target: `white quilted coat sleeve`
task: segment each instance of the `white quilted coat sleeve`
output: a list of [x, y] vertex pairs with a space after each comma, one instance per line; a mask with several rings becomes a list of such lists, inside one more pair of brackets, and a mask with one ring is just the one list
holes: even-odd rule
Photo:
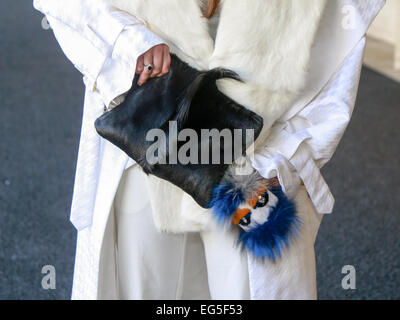
[[365, 39], [364, 37], [348, 56], [338, 71], [332, 77], [329, 82], [311, 103], [289, 120], [278, 124], [274, 127], [270, 136], [264, 147], [254, 156], [253, 165], [263, 176], [269, 178], [277, 175], [286, 192], [292, 193], [302, 180], [306, 187], [311, 199], [319, 213], [331, 213], [333, 209], [334, 199], [329, 188], [320, 172], [320, 168], [330, 160], [338, 145], [349, 123], [354, 108], [362, 64], [363, 53], [365, 46]]
[[152, 47], [163, 42], [160, 38], [146, 28], [143, 22], [134, 17], [112, 7], [105, 0], [34, 0], [34, 7], [45, 14], [63, 51], [76, 68], [84, 75], [86, 84], [90, 89], [97, 90], [100, 94], [104, 103], [108, 106], [114, 98], [129, 90], [134, 76], [137, 57]]

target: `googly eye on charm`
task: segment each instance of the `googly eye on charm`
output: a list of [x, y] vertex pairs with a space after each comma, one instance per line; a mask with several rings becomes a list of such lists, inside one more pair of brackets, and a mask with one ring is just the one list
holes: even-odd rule
[[258, 197], [258, 200], [254, 207], [254, 209], [265, 207], [268, 203], [269, 199], [268, 189], [266, 192]]
[[251, 222], [251, 213], [248, 214], [240, 220], [239, 225], [243, 227], [248, 226]]

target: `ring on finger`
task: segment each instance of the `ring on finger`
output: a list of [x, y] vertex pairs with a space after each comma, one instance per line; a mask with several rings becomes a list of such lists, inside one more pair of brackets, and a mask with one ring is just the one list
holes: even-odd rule
[[152, 71], [154, 67], [153, 64], [147, 64], [143, 66], [145, 67], [144, 68], [148, 71]]

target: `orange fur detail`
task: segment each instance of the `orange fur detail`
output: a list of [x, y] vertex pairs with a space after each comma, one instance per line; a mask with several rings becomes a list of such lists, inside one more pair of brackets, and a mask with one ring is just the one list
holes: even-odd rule
[[234, 217], [232, 221], [232, 224], [237, 225], [241, 222], [239, 221], [248, 214], [250, 213], [250, 209], [246, 209], [248, 208], [244, 209], [238, 209], [235, 213]]
[[265, 185], [263, 184], [258, 191], [256, 195], [255, 195], [249, 200], [247, 202], [253, 209], [257, 203], [259, 199], [260, 195], [262, 195], [266, 192], [267, 188], [266, 183]]

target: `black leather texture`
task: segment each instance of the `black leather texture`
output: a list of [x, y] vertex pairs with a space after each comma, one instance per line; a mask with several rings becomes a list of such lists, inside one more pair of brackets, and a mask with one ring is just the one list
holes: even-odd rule
[[[145, 172], [166, 180], [177, 186], [193, 197], [196, 202], [204, 208], [209, 208], [213, 189], [220, 182], [228, 167], [231, 163], [223, 161], [226, 148], [222, 139], [219, 147], [210, 142], [208, 148], [201, 139], [201, 129], [216, 129], [220, 131], [227, 129], [234, 137], [234, 129], [243, 129], [241, 145], [243, 152], [249, 146], [246, 142], [246, 129], [254, 129], [254, 141], [259, 135], [263, 125], [263, 119], [253, 112], [238, 104], [218, 90], [215, 80], [223, 78], [230, 78], [240, 81], [235, 73], [228, 70], [219, 68], [202, 72], [194, 69], [173, 54], [169, 73], [159, 78], [151, 78], [141, 86], [137, 85], [138, 75], [134, 79], [133, 84], [123, 103], [98, 118], [95, 123], [96, 130], [101, 136], [120, 148], [141, 166]], [[146, 157], [146, 152], [155, 141], [146, 141], [146, 134], [152, 129], [160, 129], [165, 132], [165, 136], [169, 137], [169, 121], [176, 121], [178, 133], [185, 129], [193, 129], [199, 138], [196, 144], [198, 148], [198, 163], [183, 164], [179, 161], [175, 164], [171, 163], [168, 151], [173, 147], [169, 143], [164, 158], [166, 163], [150, 163]], [[211, 157], [214, 151], [220, 154], [221, 163], [213, 165]], [[204, 156], [205, 148], [209, 149], [208, 163], [203, 162], [200, 154]], [[232, 161], [243, 155], [231, 152]], [[176, 146], [177, 150], [187, 142], [179, 140]]]

